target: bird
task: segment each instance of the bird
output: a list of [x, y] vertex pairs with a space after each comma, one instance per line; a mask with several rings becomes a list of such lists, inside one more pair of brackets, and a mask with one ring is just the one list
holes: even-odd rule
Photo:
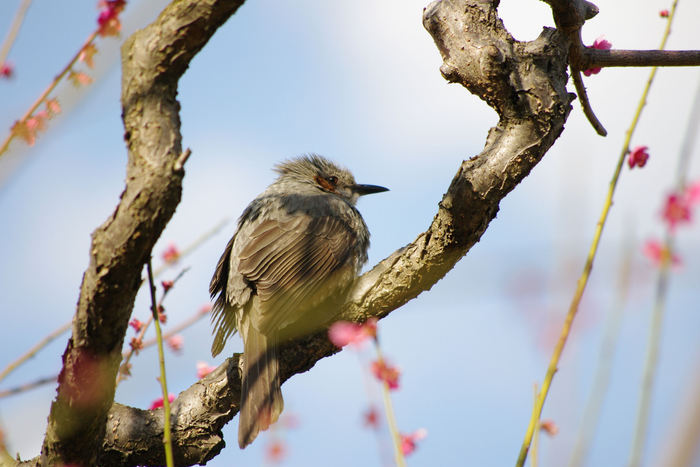
[[228, 338], [238, 331], [244, 343], [238, 439], [241, 450], [252, 443], [259, 433], [277, 421], [283, 409], [283, 402], [277, 349], [281, 344], [315, 331], [330, 323], [338, 313], [368, 257], [369, 231], [361, 215], [355, 206], [360, 196], [389, 190], [379, 185], [357, 184], [350, 171], [317, 154], [307, 154], [278, 163], [274, 169], [280, 176], [245, 208], [238, 221], [237, 229], [227, 245], [216, 267], [209, 290], [214, 303], [212, 308], [213, 340], [211, 352], [214, 357], [222, 351]]

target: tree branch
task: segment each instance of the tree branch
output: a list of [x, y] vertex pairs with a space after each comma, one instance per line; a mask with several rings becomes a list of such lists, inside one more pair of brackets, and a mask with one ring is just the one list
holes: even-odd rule
[[585, 48], [580, 65], [580, 69], [586, 69], [596, 67], [625, 67], [668, 66], [700, 66], [700, 51], [696, 50], [684, 50], [680, 51], [660, 50], [604, 50], [589, 48]]
[[[410, 244], [398, 250], [359, 278], [340, 319], [361, 321], [371, 316], [383, 317], [432, 286], [448, 272], [480, 238], [497, 212], [500, 201], [520, 182], [541, 159], [562, 131], [574, 97], [566, 91], [568, 42], [558, 31], [547, 29], [533, 42], [517, 42], [508, 34], [496, 13], [496, 1], [444, 1], [430, 4], [424, 11], [424, 25], [432, 36], [443, 57], [442, 73], [450, 82], [459, 82], [495, 108], [501, 118], [498, 125], [490, 130], [484, 150], [477, 156], [462, 162], [447, 191], [429, 228]], [[178, 465], [202, 463], [216, 455], [224, 446], [221, 429], [238, 411], [240, 395], [239, 355], [235, 355], [214, 372], [185, 391], [173, 402], [174, 455]], [[144, 411], [115, 404], [110, 410], [101, 465], [162, 465], [162, 410]], [[325, 332], [289, 344], [280, 350], [280, 369], [284, 380], [309, 369], [320, 359], [339, 351], [327, 339]]]
[[240, 5], [243, 1], [205, 0], [174, 0], [154, 23], [133, 35], [122, 47], [122, 99], [125, 136], [129, 151], [126, 186], [117, 209], [108, 220], [93, 233], [89, 265], [84, 275], [76, 314], [73, 321], [72, 334], [64, 354], [57, 395], [51, 407], [41, 461], [43, 465], [77, 464], [82, 465], [97, 465], [109, 410], [113, 403], [116, 376], [128, 321], [141, 280], [141, 270], [155, 243], [180, 200], [183, 173], [178, 164], [181, 148], [179, 105], [176, 99], [177, 83], [192, 58], [206, 43], [215, 31]]

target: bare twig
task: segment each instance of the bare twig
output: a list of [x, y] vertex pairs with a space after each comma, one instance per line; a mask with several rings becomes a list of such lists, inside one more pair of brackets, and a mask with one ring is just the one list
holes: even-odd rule
[[[57, 375], [53, 375], [41, 378], [35, 381], [27, 383], [5, 390], [0, 390], [0, 398], [11, 396], [48, 384], [54, 383], [57, 379]], [[176, 334], [191, 326], [209, 314], [209, 308], [202, 308], [185, 320], [169, 329], [163, 336], [166, 340]], [[141, 349], [146, 349], [156, 344], [156, 337], [143, 341]], [[123, 359], [131, 358], [133, 350], [129, 349], [123, 353]], [[120, 372], [118, 379], [118, 383], [123, 379]], [[138, 338], [142, 338], [144, 334], [139, 334]], [[151, 317], [147, 323], [150, 323]], [[124, 363], [128, 363], [127, 359]]]
[[[116, 384], [118, 385], [125, 377], [128, 373], [128, 370], [131, 358], [137, 351], [132, 347], [123, 354], [122, 362], [120, 365], [120, 370], [117, 375]], [[182, 270], [174, 279], [171, 287], [165, 288], [162, 296], [157, 304], [157, 310], [162, 309], [164, 301], [169, 292], [179, 280], [189, 269], [188, 267]], [[148, 328], [154, 319], [153, 316], [149, 316], [146, 322], [142, 324], [138, 335], [135, 339], [139, 342], [143, 342], [143, 338]], [[148, 344], [152, 345], [157, 342], [157, 338]], [[142, 348], [146, 345], [143, 345], [139, 348]], [[195, 322], [196, 320], [191, 321]]]
[[700, 51], [696, 50], [684, 50], [680, 51], [662, 50], [603, 50], [591, 48], [585, 48], [582, 57], [582, 61], [577, 65], [582, 69], [586, 69], [594, 67], [641, 67], [658, 66], [662, 67], [677, 66], [700, 66]]
[[628, 234], [622, 259], [615, 289], [615, 297], [613, 305], [607, 315], [607, 321], [600, 349], [598, 362], [594, 380], [586, 405], [583, 411], [583, 417], [578, 436], [569, 465], [571, 467], [577, 467], [584, 464], [602, 409], [606, 390], [609, 385], [616, 345], [621, 327], [624, 307], [628, 297], [631, 280], [632, 262], [636, 244]]
[[29, 351], [7, 366], [0, 375], [0, 382], [8, 375], [18, 367], [29, 359], [35, 356], [37, 352], [68, 330], [71, 326], [70, 321], [55, 330], [32, 347]]
[[571, 67], [571, 73], [572, 77], [578, 97], [585, 115], [598, 134], [602, 136], [607, 136], [607, 131], [600, 122], [596, 116], [592, 108], [582, 79], [580, 70]]
[[[190, 254], [208, 240], [215, 235], [225, 226], [230, 222], [230, 218], [223, 218], [222, 220], [209, 230], [205, 232], [186, 247], [180, 252], [179, 259], [181, 260]], [[162, 265], [154, 271], [155, 277], [159, 277], [166, 269], [170, 267], [172, 263], [167, 263]]]
[[14, 42], [23, 22], [24, 17], [28, 8], [31, 4], [31, 0], [22, 0], [18, 8], [7, 35], [0, 49], [0, 67], [4, 64], [14, 43]]
[[160, 384], [162, 388], [163, 398], [164, 422], [163, 445], [164, 443], [166, 463], [167, 467], [173, 467], [174, 463], [172, 447], [171, 432], [171, 413], [164, 358], [163, 339], [160, 325], [159, 314], [159, 306], [156, 301], [156, 289], [154, 283], [150, 258], [147, 263], [147, 272], [151, 303], [152, 318], [153, 318], [158, 346], [158, 357], [160, 373]]
[[32, 382], [27, 383], [5, 390], [0, 391], [0, 398], [2, 398], [14, 395], [31, 390], [44, 385], [48, 384], [55, 383], [57, 379], [57, 375], [56, 374], [46, 377], [40, 378]]
[[[99, 33], [99, 29], [91, 33], [79, 50], [62, 70], [58, 74], [44, 91], [36, 100], [18, 121], [19, 123], [26, 122], [43, 102], [47, 99], [48, 95], [52, 92], [65, 75], [71, 70], [73, 66], [79, 59], [82, 53], [95, 39]], [[8, 149], [11, 141], [15, 138], [16, 133], [12, 130], [0, 146], [0, 158]]]
[[[185, 320], [177, 325], [170, 328], [163, 336], [166, 340], [171, 337], [179, 333], [188, 328], [200, 320], [209, 313], [210, 309], [208, 308], [202, 308], [189, 318]], [[156, 338], [152, 338], [144, 341], [143, 340], [142, 349], [148, 348], [156, 343]]]

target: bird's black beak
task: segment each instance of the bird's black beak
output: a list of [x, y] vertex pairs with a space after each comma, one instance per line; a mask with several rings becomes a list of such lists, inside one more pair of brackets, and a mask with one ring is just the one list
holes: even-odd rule
[[364, 195], [389, 191], [389, 189], [381, 186], [365, 184], [355, 184], [352, 188], [354, 192], [360, 195], [360, 196]]

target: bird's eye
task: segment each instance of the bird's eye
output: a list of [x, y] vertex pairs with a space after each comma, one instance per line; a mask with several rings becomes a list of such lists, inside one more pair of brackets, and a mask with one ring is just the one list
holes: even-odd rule
[[336, 185], [338, 181], [338, 178], [335, 176], [329, 176], [328, 178], [327, 176], [327, 181], [333, 185]]

